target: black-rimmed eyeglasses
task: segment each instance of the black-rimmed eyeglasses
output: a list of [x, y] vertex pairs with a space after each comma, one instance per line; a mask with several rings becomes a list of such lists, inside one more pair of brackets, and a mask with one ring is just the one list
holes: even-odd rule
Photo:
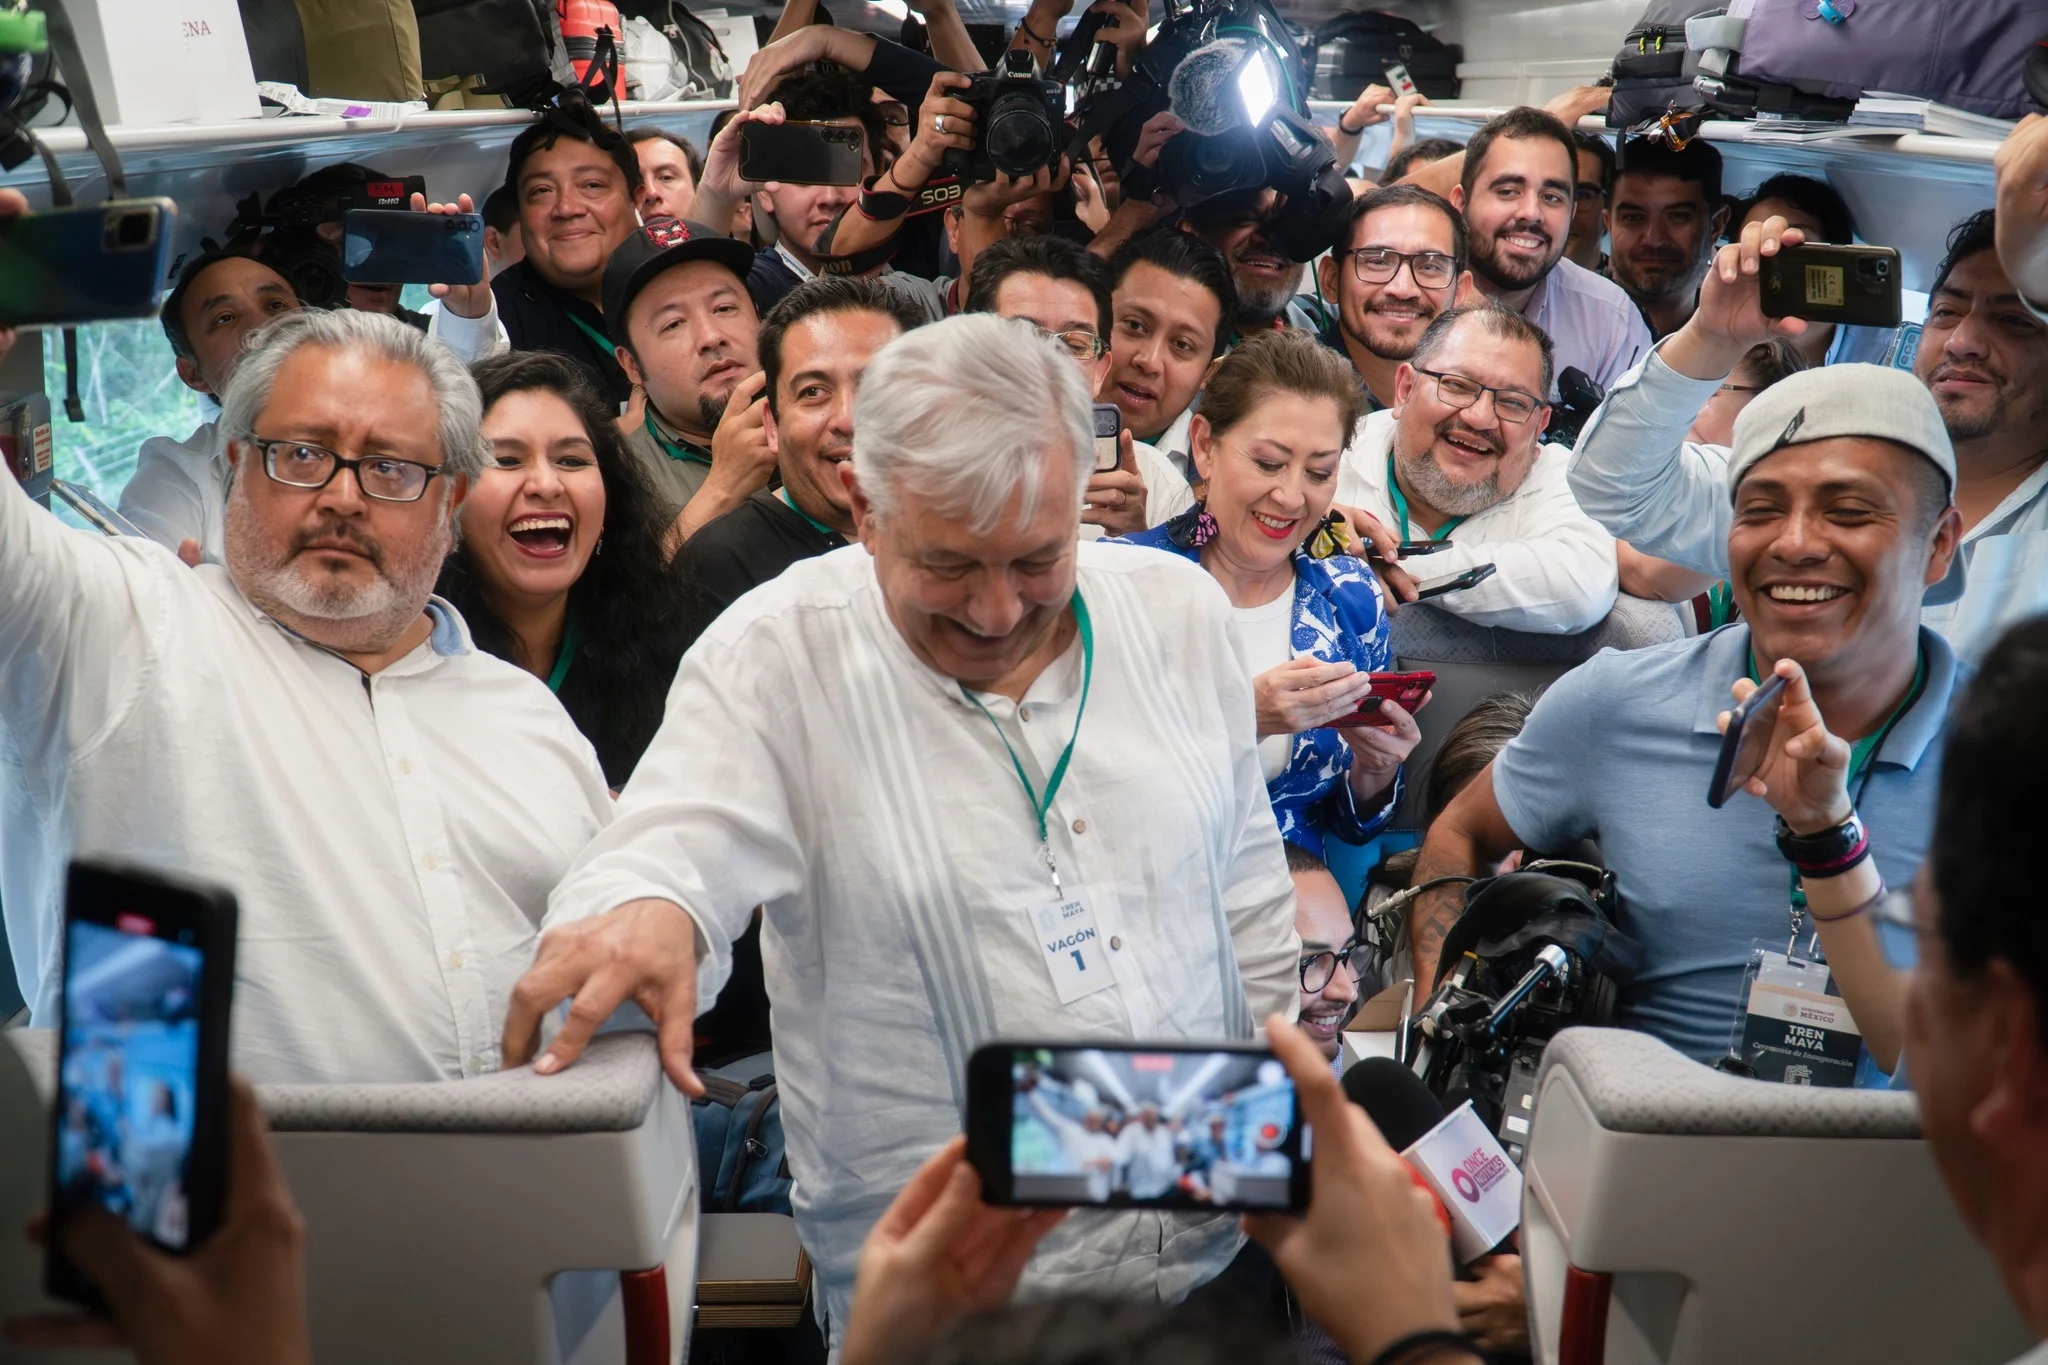
[[393, 457], [376, 456], [348, 459], [329, 449], [308, 442], [271, 438], [252, 438], [250, 442], [262, 453], [265, 472], [274, 482], [301, 489], [324, 489], [342, 469], [352, 470], [365, 497], [399, 504], [419, 501], [433, 477], [443, 472], [440, 468]]
[[1416, 372], [1435, 380], [1440, 399], [1449, 407], [1462, 410], [1472, 407], [1482, 395], [1491, 394], [1495, 413], [1501, 421], [1517, 424], [1528, 422], [1546, 404], [1521, 391], [1488, 386], [1455, 372], [1438, 372], [1416, 367]]
[[1342, 253], [1351, 257], [1356, 278], [1362, 283], [1383, 284], [1393, 281], [1405, 263], [1418, 287], [1434, 289], [1448, 287], [1456, 278], [1457, 269], [1454, 257], [1438, 252], [1401, 253], [1388, 248], [1362, 247]]
[[1338, 951], [1326, 950], [1302, 954], [1299, 972], [1301, 987], [1304, 993], [1314, 995], [1325, 989], [1334, 976], [1339, 962], [1343, 962], [1353, 981], [1358, 980], [1370, 964], [1372, 949], [1369, 945], [1353, 938]]

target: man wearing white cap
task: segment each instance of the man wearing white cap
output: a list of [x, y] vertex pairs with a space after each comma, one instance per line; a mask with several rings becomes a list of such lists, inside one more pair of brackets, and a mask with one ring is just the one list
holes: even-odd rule
[[[1415, 879], [1482, 874], [1515, 848], [1556, 851], [1596, 837], [1624, 902], [1622, 926], [1644, 946], [1645, 967], [1621, 992], [1615, 1022], [1647, 1031], [1703, 1062], [1727, 1053], [1749, 999], [1745, 973], [1756, 943], [1807, 950], [1814, 931], [1800, 883], [1860, 866], [1864, 829], [1885, 881], [1905, 886], [1923, 857], [1932, 824], [1945, 715], [1959, 666], [1946, 640], [1920, 624], [1922, 590], [1947, 574], [1960, 536], [1953, 449], [1934, 398], [1910, 373], [1876, 366], [1841, 365], [1794, 375], [1756, 398], [1737, 420], [1727, 468], [1732, 492], [1725, 552], [1742, 620], [1705, 636], [1629, 653], [1604, 652], [1553, 684], [1521, 731], [1430, 829]], [[1787, 706], [1812, 698], [1830, 733], [1846, 740], [1851, 816], [1783, 781], [1761, 799], [1739, 793], [1717, 810], [1706, 799], [1721, 742], [1717, 717], [1730, 707], [1735, 683], [1783, 672]], [[1458, 892], [1425, 897], [1411, 914], [1419, 981], [1432, 979], [1444, 934], [1457, 915]], [[1839, 1067], [1807, 1066], [1795, 1079], [1846, 1084], [1859, 1066], [1853, 1038]], [[1879, 1070], [1895, 1065], [1895, 1041], [1867, 1038]]]

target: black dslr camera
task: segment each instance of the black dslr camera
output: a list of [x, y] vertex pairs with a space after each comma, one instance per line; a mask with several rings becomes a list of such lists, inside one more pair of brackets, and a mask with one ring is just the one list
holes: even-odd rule
[[1065, 90], [1059, 83], [1041, 77], [1034, 60], [1027, 51], [1008, 50], [1000, 71], [972, 73], [968, 88], [954, 97], [976, 110], [977, 136], [971, 151], [948, 151], [947, 160], [967, 185], [995, 181], [998, 171], [1020, 179], [1057, 165], [1066, 137], [1064, 122]]

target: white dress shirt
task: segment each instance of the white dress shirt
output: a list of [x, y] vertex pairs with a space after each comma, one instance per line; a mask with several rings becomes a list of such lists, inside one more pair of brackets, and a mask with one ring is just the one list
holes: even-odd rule
[[[1619, 284], [1562, 258], [1537, 285], [1523, 310], [1524, 317], [1548, 334], [1553, 344], [1553, 375], [1560, 376], [1566, 367], [1577, 367], [1605, 391], [1650, 350], [1653, 339], [1639, 309]], [[1558, 396], [1554, 377], [1552, 398]]]
[[241, 596], [223, 567], [187, 568], [157, 544], [75, 531], [29, 502], [12, 480], [0, 480], [0, 895], [19, 984], [38, 1024], [50, 1025], [59, 994], [63, 871], [70, 856], [113, 858], [224, 884], [240, 901], [232, 1061], [259, 1082], [418, 1081], [495, 1071], [509, 989], [531, 961], [546, 896], [579, 848], [608, 820], [610, 801], [592, 749], [539, 680], [472, 647], [458, 615], [436, 602], [434, 639], [374, 676], [274, 624]]
[[1127, 1117], [1117, 1139], [1118, 1161], [1124, 1168], [1124, 1178], [1131, 1197], [1143, 1199], [1160, 1197], [1172, 1189], [1180, 1174], [1174, 1133], [1163, 1121], [1149, 1132], [1139, 1118]]
[[163, 436], [148, 437], [140, 446], [135, 470], [119, 495], [118, 510], [150, 538], [175, 552], [186, 538], [197, 541], [207, 562], [220, 563], [223, 557], [225, 496], [228, 477], [228, 459], [218, 425], [216, 406], [213, 419], [203, 423], [182, 441]]
[[[1496, 572], [1478, 585], [1432, 599], [1431, 605], [1478, 625], [1538, 633], [1571, 634], [1592, 628], [1612, 611], [1619, 587], [1614, 538], [1579, 507], [1565, 481], [1569, 450], [1559, 445], [1541, 444], [1528, 475], [1512, 495], [1454, 526], [1450, 549], [1412, 559], [1403, 566], [1419, 582], [1448, 577], [1484, 563], [1495, 563]], [[1399, 533], [1399, 521], [1388, 489], [1389, 456], [1398, 423], [1393, 412], [1385, 409], [1362, 418], [1340, 464], [1335, 502], [1367, 511]], [[1410, 526], [1409, 540], [1429, 538], [1418, 526]]]
[[1169, 464], [1179, 471], [1184, 482], [1192, 484], [1198, 477], [1191, 455], [1192, 440], [1191, 425], [1197, 410], [1199, 397], [1190, 405], [1151, 443]]
[[[967, 1057], [989, 1039], [1246, 1039], [1270, 1012], [1294, 1013], [1299, 996], [1292, 888], [1257, 758], [1251, 684], [1227, 635], [1228, 602], [1212, 577], [1181, 557], [1080, 544], [1077, 585], [1092, 619], [1095, 651], [1084, 721], [1047, 827], [1065, 891], [1090, 906], [1115, 984], [1061, 1005], [1031, 916], [1053, 899], [1036, 821], [992, 716], [1040, 787], [1074, 733], [1083, 666], [1079, 642], [1035, 679], [1022, 704], [984, 695], [988, 716], [913, 653], [887, 612], [868, 551], [857, 544], [799, 563], [730, 606], [684, 657], [662, 726], [621, 797], [616, 821], [586, 849], [550, 902], [548, 925], [583, 919], [644, 896], [683, 905], [700, 929], [699, 1010], [708, 1007], [731, 968], [731, 945], [763, 905], [762, 949], [799, 1231], [823, 1282], [834, 1337], [843, 1332], [861, 1241], [922, 1161], [959, 1132]], [[1225, 1265], [1240, 1243], [1232, 1221], [1202, 1214], [1079, 1213], [1049, 1235], [1025, 1276], [1028, 1290], [1178, 1297]]]
[[[1686, 440], [1694, 416], [1722, 381], [1692, 379], [1675, 372], [1654, 352], [1622, 381], [1583, 432], [1569, 463], [1570, 486], [1584, 508], [1637, 550], [1707, 574], [1728, 575], [1727, 543], [1733, 511], [1728, 448]], [[1977, 664], [2010, 624], [2048, 609], [2048, 463], [2036, 469], [1963, 536], [1949, 575], [1923, 598], [1922, 623], [1945, 637], [1965, 664]]]

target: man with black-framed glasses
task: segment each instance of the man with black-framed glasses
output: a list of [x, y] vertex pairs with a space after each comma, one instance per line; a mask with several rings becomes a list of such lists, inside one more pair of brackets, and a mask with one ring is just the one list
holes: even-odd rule
[[1518, 313], [1495, 302], [1452, 308], [1436, 316], [1396, 373], [1394, 406], [1361, 420], [1340, 466], [1336, 502], [1376, 516], [1405, 543], [1443, 542], [1423, 557], [1404, 555], [1409, 573], [1421, 581], [1441, 579], [1490, 563], [1496, 572], [1476, 586], [1434, 599], [1433, 605], [1479, 625], [1566, 635], [1591, 628], [1613, 608], [1619, 586], [1613, 537], [1579, 508], [1565, 480], [1569, 450], [1542, 442], [1553, 375], [1550, 339]]
[[1395, 402], [1395, 374], [1435, 318], [1472, 291], [1471, 277], [1466, 269], [1466, 238], [1463, 220], [1445, 199], [1417, 186], [1397, 184], [1379, 188], [1353, 200], [1350, 225], [1343, 242], [1318, 265], [1318, 283], [1337, 314], [1321, 336], [1325, 344], [1344, 352], [1364, 382], [1376, 411]]
[[1359, 975], [1366, 965], [1371, 950], [1356, 939], [1349, 905], [1337, 880], [1320, 858], [1290, 842], [1286, 847], [1287, 862], [1295, 890], [1295, 928], [1301, 939], [1299, 1024], [1333, 1065], [1339, 1060], [1342, 1029], [1354, 1013], [1362, 994]]
[[110, 857], [226, 885], [240, 901], [233, 1064], [261, 1082], [356, 1082], [452, 1079], [498, 1070], [500, 1033], [512, 986], [532, 958], [547, 894], [579, 849], [610, 820], [610, 801], [592, 749], [542, 683], [474, 647], [459, 614], [431, 594], [471, 480], [485, 461], [479, 389], [453, 351], [387, 314], [297, 309], [253, 335], [224, 392], [220, 431], [230, 461], [221, 562], [190, 568], [152, 542], [81, 535], [32, 507], [10, 479], [0, 491], [0, 733], [0, 897], [19, 983], [38, 1023], [53, 1015], [61, 982], [56, 944], [68, 858]]

